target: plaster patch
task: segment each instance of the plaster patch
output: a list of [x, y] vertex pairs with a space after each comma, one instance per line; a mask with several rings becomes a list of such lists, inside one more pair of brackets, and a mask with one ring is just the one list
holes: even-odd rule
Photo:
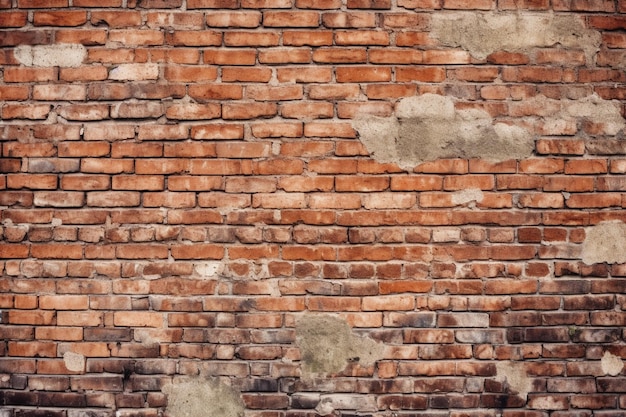
[[366, 337], [360, 337], [353, 334], [349, 325], [343, 320], [337, 317], [326, 315], [317, 315], [313, 316], [305, 316], [299, 319], [296, 324], [296, 343], [300, 350], [302, 363], [302, 370], [304, 378], [337, 373], [343, 370], [349, 362], [358, 362], [365, 366], [370, 366], [383, 357], [384, 345]]
[[208, 262], [206, 263], [200, 263], [194, 265], [194, 270], [196, 274], [203, 278], [214, 278], [223, 273], [224, 267], [223, 263], [219, 262]]
[[150, 63], [146, 64], [121, 64], [111, 70], [109, 74], [109, 79], [112, 80], [124, 81], [141, 80], [156, 80], [159, 75], [159, 69], [158, 64]]
[[582, 259], [585, 264], [604, 263], [626, 263], [626, 223], [619, 221], [607, 221], [586, 229], [586, 236], [582, 248]]
[[445, 158], [482, 158], [497, 161], [527, 157], [531, 155], [534, 148], [534, 138], [528, 131], [520, 127], [494, 122], [488, 113], [481, 110], [455, 110], [453, 98], [432, 94], [425, 94], [420, 96], [405, 98], [398, 103], [395, 116], [384, 118], [368, 115], [359, 116], [353, 121], [353, 125], [358, 132], [361, 141], [376, 160], [387, 163], [395, 163], [405, 169], [409, 169], [422, 162]]
[[66, 367], [69, 371], [76, 372], [83, 372], [85, 368], [85, 357], [84, 355], [68, 351], [64, 353], [63, 357], [64, 363]]
[[605, 375], [616, 376], [620, 374], [624, 368], [625, 364], [621, 358], [606, 351], [601, 360], [601, 366], [602, 370]]
[[[487, 112], [478, 109], [456, 110], [454, 98], [432, 94], [425, 94], [420, 96], [405, 98], [398, 102], [393, 116], [384, 118], [365, 114], [359, 115], [351, 122], [359, 134], [359, 138], [373, 158], [382, 163], [395, 163], [406, 170], [411, 169], [422, 162], [445, 158], [478, 158], [495, 161], [527, 158], [534, 152], [534, 134], [524, 127], [495, 121]], [[591, 122], [601, 134], [613, 136], [626, 129], [626, 123], [621, 114], [619, 101], [605, 100], [594, 94], [580, 99], [553, 99], [540, 95], [523, 101], [510, 103], [510, 114], [517, 119], [516, 123], [538, 131], [565, 124], [573, 126], [572, 134], [577, 134], [577, 127]]]
[[497, 381], [506, 383], [511, 390], [522, 398], [526, 400], [528, 393], [532, 387], [532, 381], [528, 376], [524, 368], [524, 363], [519, 363], [506, 361], [496, 363], [496, 372], [497, 370], [496, 379]]
[[484, 198], [483, 192], [479, 189], [475, 189], [467, 189], [456, 192], [452, 194], [451, 198], [454, 205], [462, 205], [473, 202], [477, 202], [480, 203]]
[[240, 395], [235, 389], [215, 379], [209, 379], [202, 377], [184, 377], [180, 378], [175, 378], [172, 384], [168, 384], [163, 388], [163, 392], [168, 396], [167, 414], [174, 417], [200, 417], [209, 416], [232, 417], [239, 417], [243, 416], [245, 407]]
[[456, 12], [444, 14], [434, 14], [430, 36], [449, 46], [460, 47], [466, 50], [474, 57], [482, 60], [492, 53], [498, 51], [518, 52], [537, 47], [550, 47], [560, 45], [567, 49], [584, 49], [588, 64], [593, 63], [593, 59], [601, 44], [601, 34], [597, 31], [586, 28], [582, 19], [576, 16], [547, 13], [530, 13], [526, 12], [508, 13], [487, 12], [483, 13], [469, 12]]
[[86, 48], [80, 44], [54, 44], [52, 45], [42, 45], [34, 46], [22, 45], [15, 48], [14, 55], [17, 61], [21, 64], [26, 66], [45, 67], [77, 67], [81, 65], [87, 54]]

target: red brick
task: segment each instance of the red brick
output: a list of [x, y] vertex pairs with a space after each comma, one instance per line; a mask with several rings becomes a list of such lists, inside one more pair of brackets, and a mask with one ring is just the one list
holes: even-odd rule
[[254, 82], [267, 83], [270, 79], [272, 75], [272, 72], [270, 68], [258, 67], [253, 68], [243, 67], [224, 67], [222, 70], [222, 81], [227, 82]]
[[3, 28], [21, 27], [26, 25], [28, 16], [26, 11], [17, 11], [15, 12], [3, 12], [0, 16], [0, 26], [5, 27]]
[[278, 111], [276, 103], [259, 103], [256, 102], [252, 103], [240, 103], [224, 104], [222, 107], [222, 117], [226, 120], [240, 120], [253, 119], [261, 117], [271, 117], [277, 114]]
[[43, 104], [37, 105], [10, 104], [6, 104], [1, 108], [2, 119], [16, 119], [39, 120], [46, 119], [51, 110], [50, 105]]
[[278, 68], [276, 72], [278, 80], [285, 83], [290, 82], [315, 83], [326, 83], [331, 81], [332, 75], [332, 71], [330, 67], [289, 67], [285, 68]]
[[225, 49], [222, 48], [218, 49], [206, 49], [204, 52], [204, 62], [213, 65], [255, 65], [257, 54], [255, 50], [251, 49]]
[[265, 11], [263, 14], [263, 27], [317, 27], [319, 24], [319, 20], [320, 16], [319, 13], [311, 11]]
[[296, 30], [283, 31], [283, 45], [288, 46], [328, 46], [333, 44], [333, 35], [331, 31], [322, 31], [318, 30], [314, 31]]
[[401, 67], [396, 68], [396, 81], [403, 82], [417, 81], [422, 82], [441, 82], [445, 80], [446, 76], [445, 70], [440, 67], [413, 67], [409, 68]]
[[203, 82], [216, 80], [217, 76], [217, 69], [212, 67], [184, 66], [167, 66], [165, 69], [165, 78], [170, 81], [177, 82]]
[[247, 32], [228, 32], [224, 34], [224, 45], [231, 47], [240, 47], [244, 46], [255, 47], [253, 46], [260, 47], [277, 46], [279, 43], [279, 34], [274, 32]]
[[80, 26], [87, 22], [87, 15], [86, 11], [72, 10], [74, 11], [61, 11], [39, 12], [34, 12], [33, 23], [36, 26]]

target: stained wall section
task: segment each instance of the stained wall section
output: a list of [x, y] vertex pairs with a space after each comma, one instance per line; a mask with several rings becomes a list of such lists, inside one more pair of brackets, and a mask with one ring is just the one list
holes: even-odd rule
[[615, 0], [0, 0], [0, 209], [0, 417], [192, 417], [208, 415], [260, 417], [361, 416], [613, 417], [626, 415], [626, 178], [625, 103], [626, 97], [626, 1]]

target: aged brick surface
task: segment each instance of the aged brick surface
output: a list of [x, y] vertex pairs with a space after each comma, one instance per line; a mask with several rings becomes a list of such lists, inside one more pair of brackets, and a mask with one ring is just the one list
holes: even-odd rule
[[[256, 417], [365, 416], [613, 417], [626, 415], [626, 177], [626, 74], [626, 0], [0, 0], [0, 417], [147, 417], [187, 415], [193, 405], [206, 414]], [[404, 154], [447, 143], [422, 142], [439, 128], [454, 143], [479, 131], [486, 154], [463, 153], [407, 164]], [[475, 45], [459, 23], [477, 17], [476, 27], [495, 17], [526, 16], [555, 25], [536, 28], [536, 38], [515, 25], [498, 27]], [[502, 154], [491, 130], [525, 130], [533, 143], [527, 156], [489, 157]], [[378, 143], [395, 133], [406, 149], [371, 148], [358, 121], [386, 121], [375, 133]], [[452, 108], [413, 108], [412, 98], [446, 96]], [[436, 30], [439, 19], [454, 16], [460, 36], [451, 41]], [[313, 338], [302, 330], [310, 319], [341, 325], [315, 329]], [[176, 387], [188, 387], [198, 397], [185, 404]], [[323, 363], [318, 374], [307, 375], [318, 352]], [[337, 370], [323, 371], [337, 357], [341, 358]], [[440, 117], [457, 130], [430, 123]]]

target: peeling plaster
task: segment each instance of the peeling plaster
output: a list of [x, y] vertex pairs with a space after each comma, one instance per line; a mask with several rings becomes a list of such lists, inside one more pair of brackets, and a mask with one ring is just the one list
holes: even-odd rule
[[607, 222], [602, 222], [595, 226], [586, 229], [586, 237], [583, 243], [582, 250], [582, 259], [585, 264], [604, 263], [626, 263], [626, 223], [619, 221], [609, 221]]

